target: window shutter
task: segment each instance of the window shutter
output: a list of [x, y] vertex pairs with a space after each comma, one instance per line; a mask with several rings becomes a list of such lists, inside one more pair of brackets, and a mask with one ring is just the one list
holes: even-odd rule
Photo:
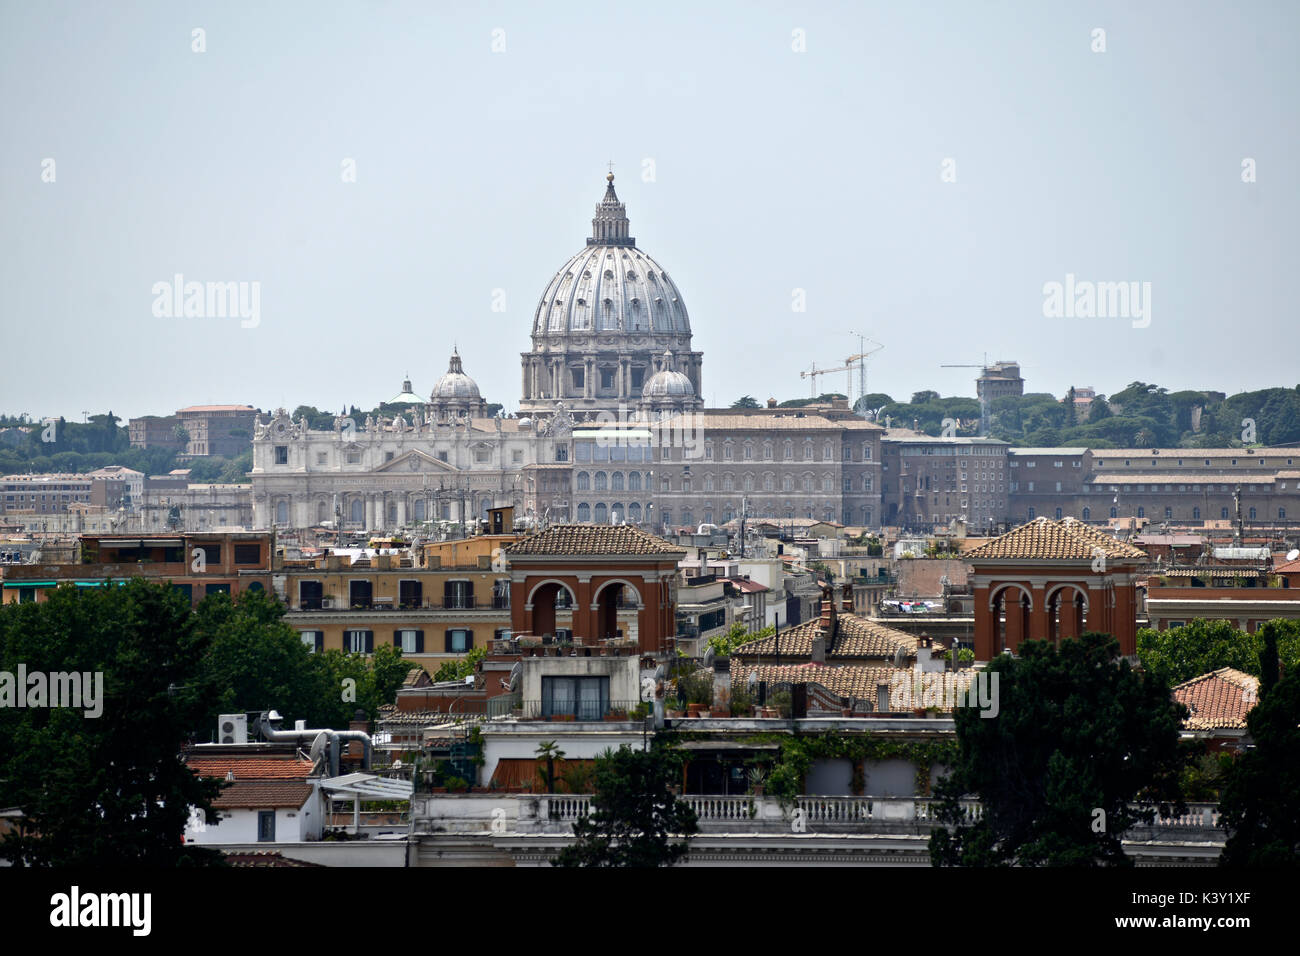
[[455, 594], [453, 582], [449, 581], [444, 582], [444, 605], [450, 605]]
[[365, 638], [365, 652], [370, 655], [374, 650], [374, 633], [371, 629], [364, 632]]
[[452, 650], [452, 630], [448, 628], [445, 632], [445, 644], [444, 651], [450, 653]]
[[424, 634], [423, 630], [419, 630], [417, 629], [415, 633], [415, 653], [424, 653]]
[[402, 650], [402, 631], [399, 629], [394, 629], [393, 636], [393, 645], [398, 651]]
[[323, 652], [323, 645], [324, 631], [314, 631], [315, 652], [319, 653]]
[[474, 581], [468, 581], [464, 583], [466, 589], [465, 593], [468, 606], [472, 607], [474, 604]]

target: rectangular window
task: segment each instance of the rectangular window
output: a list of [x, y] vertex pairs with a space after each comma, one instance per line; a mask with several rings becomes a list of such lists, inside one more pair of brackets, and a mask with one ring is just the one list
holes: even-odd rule
[[553, 715], [574, 715], [577, 720], [601, 720], [609, 709], [609, 677], [542, 677], [542, 717], [549, 717]]
[[323, 584], [319, 581], [304, 581], [299, 581], [299, 609], [304, 610], [318, 610], [322, 608], [323, 594]]
[[643, 385], [645, 371], [644, 367], [633, 367], [631, 370], [631, 385], [633, 389], [641, 389]]
[[455, 609], [470, 609], [474, 607], [474, 590], [472, 581], [459, 580], [444, 582], [444, 608]]
[[[358, 450], [348, 450], [346, 454], [346, 461], [350, 464], [358, 464], [361, 460], [361, 452]], [[443, 452], [441, 456], [443, 461], [447, 460]]]
[[448, 629], [445, 633], [445, 652], [450, 653], [467, 653], [473, 648], [473, 636], [471, 631], [467, 629]]
[[585, 387], [585, 373], [583, 367], [574, 367], [571, 370], [572, 382], [574, 389], [581, 389]]
[[351, 653], [372, 654], [374, 649], [373, 640], [373, 631], [361, 629], [349, 629], [344, 631], [344, 653]]
[[600, 371], [602, 389], [610, 389], [614, 388], [615, 370], [610, 368], [602, 368]]
[[260, 544], [234, 544], [234, 560], [235, 564], [256, 564], [260, 562]]
[[274, 447], [274, 464], [279, 465], [287, 465], [288, 461], [288, 447], [283, 445], [278, 445]]
[[320, 653], [323, 649], [323, 631], [301, 631], [300, 637], [311, 653]]
[[324, 452], [318, 452], [316, 458], [316, 462], [318, 466], [323, 466], [327, 464], [328, 458], [328, 453]]
[[373, 586], [370, 580], [359, 579], [349, 581], [349, 607], [354, 608], [368, 609], [372, 606], [373, 592]]
[[404, 608], [419, 608], [423, 605], [422, 582], [418, 580], [399, 580], [399, 607]]
[[228, 583], [210, 583], [205, 585], [205, 595], [210, 595], [219, 593], [230, 594], [232, 586]]
[[394, 632], [394, 646], [406, 654], [419, 654], [424, 652], [423, 631], [418, 629], [399, 629]]
[[173, 583], [172, 587], [185, 598], [186, 602], [192, 604], [193, 598], [193, 592], [192, 585], [188, 583]]
[[263, 810], [258, 812], [258, 834], [257, 838], [258, 842], [275, 842], [275, 810]]

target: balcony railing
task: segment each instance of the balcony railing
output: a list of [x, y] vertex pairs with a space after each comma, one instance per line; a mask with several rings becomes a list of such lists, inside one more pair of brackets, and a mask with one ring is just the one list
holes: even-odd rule
[[642, 703], [638, 700], [629, 701], [607, 700], [589, 700], [561, 698], [543, 700], [523, 700], [513, 710], [521, 719], [561, 721], [595, 721], [625, 719], [637, 719], [630, 716], [631, 712]]

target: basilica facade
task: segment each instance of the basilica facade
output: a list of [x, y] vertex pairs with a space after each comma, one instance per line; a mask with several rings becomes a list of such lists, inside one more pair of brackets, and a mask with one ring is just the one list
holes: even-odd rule
[[522, 354], [522, 391], [517, 416], [488, 417], [486, 401], [455, 350], [426, 402], [419, 402], [404, 381], [400, 414], [361, 421], [336, 417], [332, 430], [312, 429], [281, 410], [255, 425], [251, 478], [255, 528], [334, 525], [357, 532], [391, 530], [434, 521], [461, 523], [484, 517], [492, 506], [513, 505], [522, 523], [581, 521], [634, 523], [655, 529], [728, 521], [744, 512], [755, 517], [808, 517], [869, 525], [880, 516], [880, 428], [843, 409], [705, 412], [701, 398], [702, 354], [692, 350], [690, 320], [680, 291], [663, 266], [637, 246], [610, 173], [585, 246], [548, 281], [533, 316], [530, 351]]

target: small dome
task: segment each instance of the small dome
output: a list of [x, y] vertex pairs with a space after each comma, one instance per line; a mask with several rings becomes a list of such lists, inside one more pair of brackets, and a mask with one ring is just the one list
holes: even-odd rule
[[643, 390], [643, 398], [694, 398], [694, 390], [689, 378], [683, 373], [666, 369], [657, 373], [648, 380]]
[[431, 402], [481, 402], [481, 395], [478, 387], [474, 380], [464, 373], [461, 360], [457, 351], [453, 350], [448, 372], [437, 381], [431, 395]]

